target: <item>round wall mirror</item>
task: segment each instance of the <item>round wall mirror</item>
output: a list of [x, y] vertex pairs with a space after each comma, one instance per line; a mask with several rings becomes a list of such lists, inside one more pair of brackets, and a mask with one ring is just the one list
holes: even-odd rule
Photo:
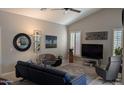
[[31, 41], [30, 37], [26, 34], [22, 33], [20, 33], [16, 35], [13, 40], [13, 44], [16, 49], [20, 51], [25, 51], [29, 49], [31, 45]]

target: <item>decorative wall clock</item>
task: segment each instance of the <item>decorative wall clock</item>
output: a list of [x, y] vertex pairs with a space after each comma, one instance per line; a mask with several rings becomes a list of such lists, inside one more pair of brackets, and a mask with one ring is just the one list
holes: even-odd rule
[[25, 51], [29, 49], [31, 45], [31, 40], [29, 36], [27, 34], [23, 33], [20, 33], [16, 35], [13, 40], [13, 44], [16, 49], [20, 51]]

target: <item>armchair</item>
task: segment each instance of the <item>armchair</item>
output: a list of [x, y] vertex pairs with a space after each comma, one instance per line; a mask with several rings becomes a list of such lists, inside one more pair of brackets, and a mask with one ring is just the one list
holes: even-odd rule
[[41, 54], [40, 56], [39, 54], [39, 59], [40, 63], [43, 63], [46, 67], [46, 65], [50, 65], [55, 67], [61, 65], [62, 63], [62, 59], [61, 58], [57, 58], [52, 54]]
[[95, 66], [96, 73], [101, 77], [102, 77], [104, 81], [111, 81], [111, 82], [116, 80], [116, 79], [118, 75], [121, 63], [121, 57], [119, 56], [113, 56], [109, 58], [109, 62], [105, 70], [99, 67]]

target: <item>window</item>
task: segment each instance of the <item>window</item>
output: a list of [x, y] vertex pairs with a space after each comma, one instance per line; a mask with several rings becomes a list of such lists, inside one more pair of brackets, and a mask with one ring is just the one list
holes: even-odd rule
[[80, 32], [71, 32], [70, 37], [70, 48], [74, 50], [75, 51], [73, 51], [75, 56], [80, 56], [81, 48], [81, 38], [80, 34], [81, 36]]
[[122, 45], [123, 42], [122, 40], [124, 40], [122, 38], [123, 34], [122, 36], [123, 32], [120, 28], [120, 30], [118, 29], [119, 30], [114, 30], [114, 31], [113, 35], [114, 33], [113, 38], [113, 55], [115, 55], [114, 50], [115, 52], [115, 49], [119, 47], [122, 48], [123, 43]]
[[71, 33], [70, 36], [70, 49], [74, 49], [75, 47], [75, 33]]

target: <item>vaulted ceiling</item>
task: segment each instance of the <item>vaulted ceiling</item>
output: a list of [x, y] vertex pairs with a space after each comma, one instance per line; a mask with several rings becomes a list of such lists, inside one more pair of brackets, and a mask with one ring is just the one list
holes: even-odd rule
[[67, 11], [67, 13], [65, 13], [65, 10], [61, 10], [57, 9], [57, 10], [53, 8], [43, 9], [42, 12], [40, 8], [0, 8], [1, 11], [8, 12], [12, 13], [26, 16], [39, 19], [55, 23], [65, 25], [69, 25], [83, 18], [96, 12], [100, 10], [100, 8], [73, 8], [79, 10], [82, 12], [78, 13], [71, 11]]

